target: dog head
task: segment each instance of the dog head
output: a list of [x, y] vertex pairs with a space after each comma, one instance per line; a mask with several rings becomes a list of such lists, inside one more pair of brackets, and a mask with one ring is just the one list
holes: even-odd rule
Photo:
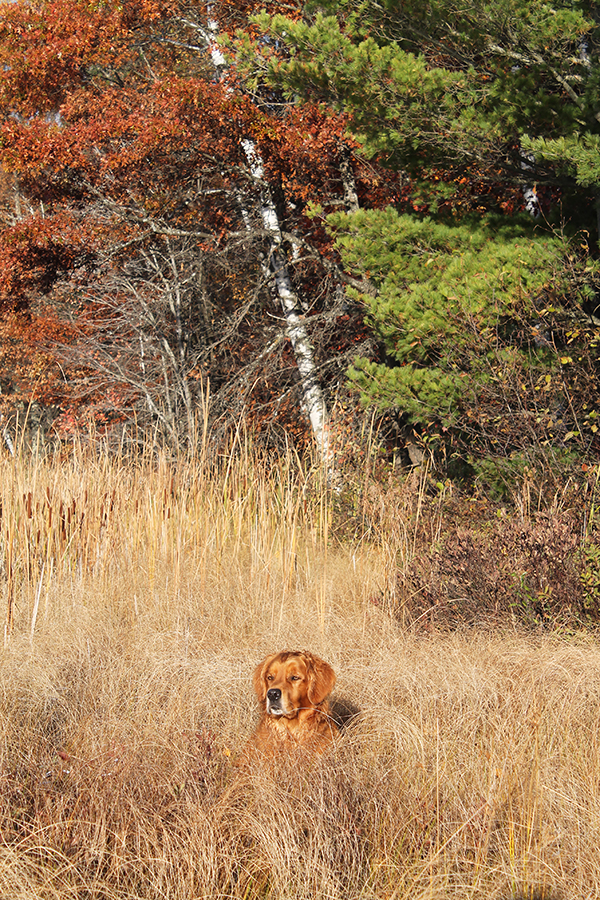
[[253, 678], [254, 689], [260, 702], [265, 704], [265, 708], [268, 715], [292, 718], [302, 710], [314, 708], [323, 702], [335, 685], [336, 677], [330, 665], [307, 651], [284, 651], [269, 656], [256, 667]]

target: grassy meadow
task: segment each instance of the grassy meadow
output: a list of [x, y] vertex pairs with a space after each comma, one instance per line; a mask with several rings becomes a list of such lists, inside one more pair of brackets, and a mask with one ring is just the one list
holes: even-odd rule
[[[351, 524], [337, 532], [332, 494], [316, 472], [306, 474], [293, 456], [264, 461], [242, 442], [211, 466], [201, 458], [172, 465], [160, 458], [129, 460], [77, 448], [69, 455], [41, 459], [24, 453], [0, 458], [0, 614], [3, 620], [0, 691], [0, 897], [15, 900], [190, 900], [194, 898], [359, 900], [570, 900], [600, 897], [600, 645], [590, 633], [527, 632], [513, 627], [429, 632], [405, 626], [385, 601], [414, 551], [416, 529], [432, 526], [419, 517], [425, 494], [418, 474], [372, 500], [369, 515], [357, 504]], [[307, 648], [331, 662], [338, 675], [337, 698], [360, 710], [329, 759], [240, 777], [232, 763], [257, 721], [250, 673], [266, 652], [287, 648]]]

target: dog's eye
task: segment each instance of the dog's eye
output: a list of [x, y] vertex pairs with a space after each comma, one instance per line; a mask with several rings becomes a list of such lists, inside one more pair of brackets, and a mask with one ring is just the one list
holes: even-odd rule
[[272, 675], [267, 675], [266, 681], [272, 681], [274, 678], [274, 676]]
[[290, 677], [291, 682], [292, 681], [296, 681], [300, 680], [299, 676], [294, 675]]

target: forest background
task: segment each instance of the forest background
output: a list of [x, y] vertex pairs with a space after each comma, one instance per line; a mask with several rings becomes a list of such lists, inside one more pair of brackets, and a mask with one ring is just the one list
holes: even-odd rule
[[0, 305], [2, 316], [1, 381], [5, 436], [14, 425], [16, 410], [48, 435], [63, 437], [91, 424], [118, 444], [130, 426], [174, 448], [191, 447], [206, 427], [216, 442], [242, 419], [266, 447], [324, 441], [312, 407], [321, 403], [338, 467], [362, 451], [366, 407], [387, 459], [406, 464], [427, 455], [440, 475], [500, 492], [504, 474], [542, 466], [561, 480], [571, 464], [592, 463], [597, 449], [596, 373], [598, 257], [598, 118], [595, 4], [503, 3], [347, 4], [289, 7], [288, 17], [257, 13], [252, 4], [102, 3], [8, 4], [3, 10], [0, 161], [3, 170]]
[[[597, 4], [532, 0], [280, 3], [160, 0], [38, 0], [3, 4], [0, 19], [0, 435], [0, 574], [4, 616], [0, 701], [0, 893], [17, 898], [248, 898], [565, 900], [600, 895], [599, 657], [595, 633], [600, 613], [598, 408], [600, 115]], [[252, 728], [251, 668], [266, 652], [285, 646], [309, 647], [338, 671], [343, 732], [332, 758], [307, 770], [257, 773], [241, 786], [231, 763]]]
[[[342, 531], [368, 476], [393, 485], [415, 466], [427, 467], [429, 498], [454, 502], [441, 558], [479, 560], [470, 577], [485, 593], [505, 551], [534, 559], [539, 541], [545, 548], [521, 592], [535, 619], [553, 618], [566, 604], [568, 616], [595, 618], [600, 582], [594, 520], [598, 454], [597, 366], [600, 193], [597, 10], [594, 3], [461, 2], [292, 5], [284, 10], [246, 3], [200, 4], [155, 1], [122, 4], [54, 2], [5, 5], [0, 27], [2, 212], [0, 298], [0, 397], [5, 451], [13, 453], [19, 429], [29, 445], [51, 446], [94, 433], [117, 451], [150, 443], [176, 455], [210, 445], [216, 457], [242, 426], [262, 452], [312, 452], [337, 483]], [[561, 526], [503, 524], [497, 517], [526, 495], [527, 515], [561, 507]], [[457, 599], [421, 585], [439, 581], [445, 564], [428, 552], [427, 572], [414, 574], [423, 605]], [[475, 593], [459, 579], [458, 597]], [[459, 521], [473, 534], [456, 536]]]

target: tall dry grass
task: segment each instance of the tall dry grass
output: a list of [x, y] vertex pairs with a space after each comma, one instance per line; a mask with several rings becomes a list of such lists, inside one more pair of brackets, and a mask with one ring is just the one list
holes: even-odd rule
[[[266, 461], [240, 441], [218, 462], [141, 458], [127, 462], [78, 448], [67, 458], [5, 457], [0, 460], [2, 611], [4, 621], [0, 705], [0, 897], [123, 900], [143, 898], [326, 898], [330, 900], [440, 900], [444, 898], [590, 898], [600, 896], [600, 650], [591, 636], [556, 637], [505, 632], [420, 636], [403, 630], [374, 599], [386, 595], [396, 567], [410, 558], [422, 489], [408, 483], [343, 544], [331, 535], [331, 495], [317, 473], [307, 475], [292, 457]], [[254, 726], [255, 710], [249, 682], [253, 666], [268, 651], [285, 647], [306, 647], [330, 660], [339, 675], [337, 694], [362, 710], [357, 720], [345, 729], [332, 756], [307, 767], [285, 766], [239, 778], [231, 762]]]

